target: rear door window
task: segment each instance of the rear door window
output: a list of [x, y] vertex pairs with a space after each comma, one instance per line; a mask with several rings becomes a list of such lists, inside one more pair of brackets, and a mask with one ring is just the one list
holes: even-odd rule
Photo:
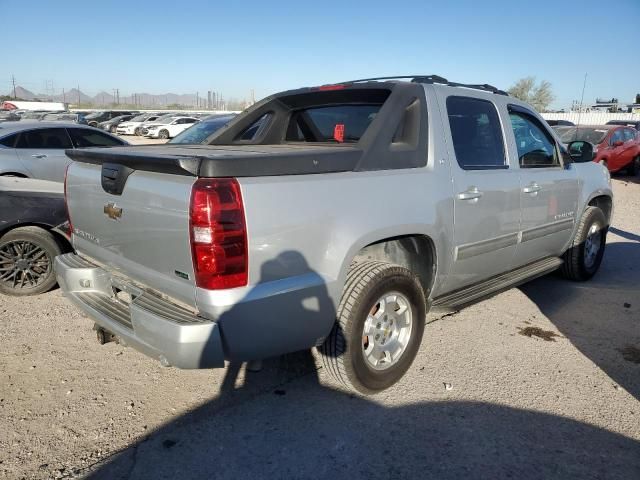
[[498, 114], [495, 106], [489, 101], [475, 98], [456, 96], [451, 96], [447, 98], [446, 104], [452, 140], [457, 161], [461, 168], [467, 170], [501, 168], [507, 168], [504, 144], [504, 139]]
[[341, 143], [355, 143], [359, 141], [375, 118], [382, 105], [374, 105], [342, 105], [318, 107], [295, 111], [291, 116], [286, 137], [286, 141]]
[[72, 148], [72, 144], [66, 131], [64, 128], [48, 128], [44, 129], [38, 129], [27, 131], [21, 133], [15, 148], [26, 149], [63, 149]]
[[124, 145], [124, 142], [118, 139], [105, 134], [101, 132], [90, 129], [72, 128], [68, 129], [75, 148], [94, 147], [107, 147]]

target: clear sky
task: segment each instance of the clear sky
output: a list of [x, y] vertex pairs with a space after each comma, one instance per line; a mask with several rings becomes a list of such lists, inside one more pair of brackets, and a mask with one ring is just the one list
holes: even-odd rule
[[0, 0], [0, 18], [3, 42], [0, 51], [0, 93], [10, 92], [12, 74], [19, 85], [41, 94], [50, 80], [57, 93], [78, 86], [88, 95], [119, 88], [121, 97], [133, 92], [166, 93], [222, 92], [225, 97], [248, 98], [253, 87], [257, 99], [279, 90], [373, 76], [409, 74], [438, 74], [456, 82], [490, 83], [505, 89], [522, 77], [533, 75], [551, 82], [556, 96], [555, 107], [568, 107], [573, 99], [580, 99], [584, 74], [588, 73], [585, 102], [592, 102], [596, 97], [615, 98], [630, 102], [640, 90], [640, 0], [617, 0], [611, 3], [589, 0], [561, 0], [351, 1], [347, 0], [293, 1], [164, 1]]

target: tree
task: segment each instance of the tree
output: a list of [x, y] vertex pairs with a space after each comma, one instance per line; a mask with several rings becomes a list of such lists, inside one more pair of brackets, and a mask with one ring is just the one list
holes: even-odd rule
[[635, 98], [635, 102], [636, 104], [640, 104], [640, 93], [639, 93], [637, 94], [636, 94]]
[[538, 111], [545, 111], [555, 98], [552, 91], [551, 83], [545, 80], [536, 85], [536, 79], [532, 76], [531, 76], [518, 80], [513, 86], [509, 88], [508, 93], [514, 97], [529, 103]]

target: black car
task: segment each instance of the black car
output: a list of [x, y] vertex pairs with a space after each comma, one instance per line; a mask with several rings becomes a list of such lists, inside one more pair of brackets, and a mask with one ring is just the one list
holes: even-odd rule
[[619, 125], [632, 127], [639, 131], [640, 131], [640, 121], [632, 120], [612, 120], [605, 123], [608, 125]]
[[572, 122], [565, 120], [546, 120], [547, 124], [552, 127], [561, 126], [574, 126], [576, 125]]
[[132, 111], [118, 111], [109, 110], [105, 111], [101, 111], [95, 112], [88, 114], [85, 118], [88, 125], [96, 127], [99, 123], [110, 120], [116, 117], [124, 115], [134, 114], [138, 112]]
[[62, 183], [15, 177], [0, 177], [0, 294], [14, 295], [18, 296], [39, 294], [48, 291], [56, 285], [56, 278], [53, 269], [53, 260], [58, 254], [72, 251], [68, 236], [68, 224]]
[[130, 120], [139, 114], [128, 114], [120, 115], [104, 122], [100, 122], [97, 126], [103, 130], [107, 131], [113, 134], [115, 134], [118, 125], [123, 122]]
[[170, 144], [201, 144], [205, 142], [205, 140], [222, 127], [231, 121], [235, 117], [235, 113], [230, 115], [212, 115], [195, 124], [191, 127], [185, 130], [168, 142]]

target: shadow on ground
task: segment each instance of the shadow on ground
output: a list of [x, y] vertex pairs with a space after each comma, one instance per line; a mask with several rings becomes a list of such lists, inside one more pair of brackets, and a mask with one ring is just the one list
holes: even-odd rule
[[[395, 407], [381, 406], [374, 397], [362, 398], [319, 384], [316, 365], [310, 351], [304, 351], [267, 361], [261, 373], [246, 372], [242, 363], [232, 362], [228, 367], [218, 394], [214, 399], [165, 425], [88, 472], [89, 479], [172, 479], [176, 478], [227, 479], [295, 479], [299, 478], [362, 479], [557, 478], [592, 478], [623, 479], [638, 478], [640, 473], [640, 443], [626, 437], [583, 423], [558, 416], [486, 403], [464, 402], [424, 402]], [[549, 276], [522, 289], [575, 345], [636, 396], [640, 393], [636, 364], [630, 367], [615, 349], [629, 341], [631, 326], [621, 304], [592, 308], [598, 301], [597, 289], [619, 280], [628, 286], [640, 280], [638, 270], [613, 271], [623, 259], [636, 258], [640, 244], [614, 244], [608, 248], [604, 272], [589, 289]], [[320, 304], [332, 308], [323, 298], [327, 292], [319, 289]], [[575, 316], [575, 305], [584, 305], [581, 315]], [[607, 323], [602, 315], [608, 315], [612, 320]], [[618, 322], [619, 326], [612, 329], [611, 322]]]
[[616, 382], [640, 400], [640, 364], [633, 360], [633, 351], [640, 352], [640, 235], [614, 228], [609, 231], [631, 242], [616, 242], [610, 233], [604, 258], [599, 272], [588, 282], [580, 283], [570, 282], [558, 276], [550, 275], [519, 287], [569, 341]]
[[89, 476], [95, 479], [170, 479], [179, 478], [280, 479], [309, 478], [389, 479], [418, 478], [456, 479], [463, 478], [581, 478], [635, 479], [640, 469], [640, 443], [619, 435], [562, 417], [490, 404], [467, 402], [426, 402], [394, 408], [383, 407], [372, 400], [350, 395], [319, 385], [310, 352], [300, 352], [269, 363], [261, 374], [248, 373], [241, 387], [233, 388], [239, 368], [229, 368], [219, 396], [210, 402], [159, 429], [111, 459]]

